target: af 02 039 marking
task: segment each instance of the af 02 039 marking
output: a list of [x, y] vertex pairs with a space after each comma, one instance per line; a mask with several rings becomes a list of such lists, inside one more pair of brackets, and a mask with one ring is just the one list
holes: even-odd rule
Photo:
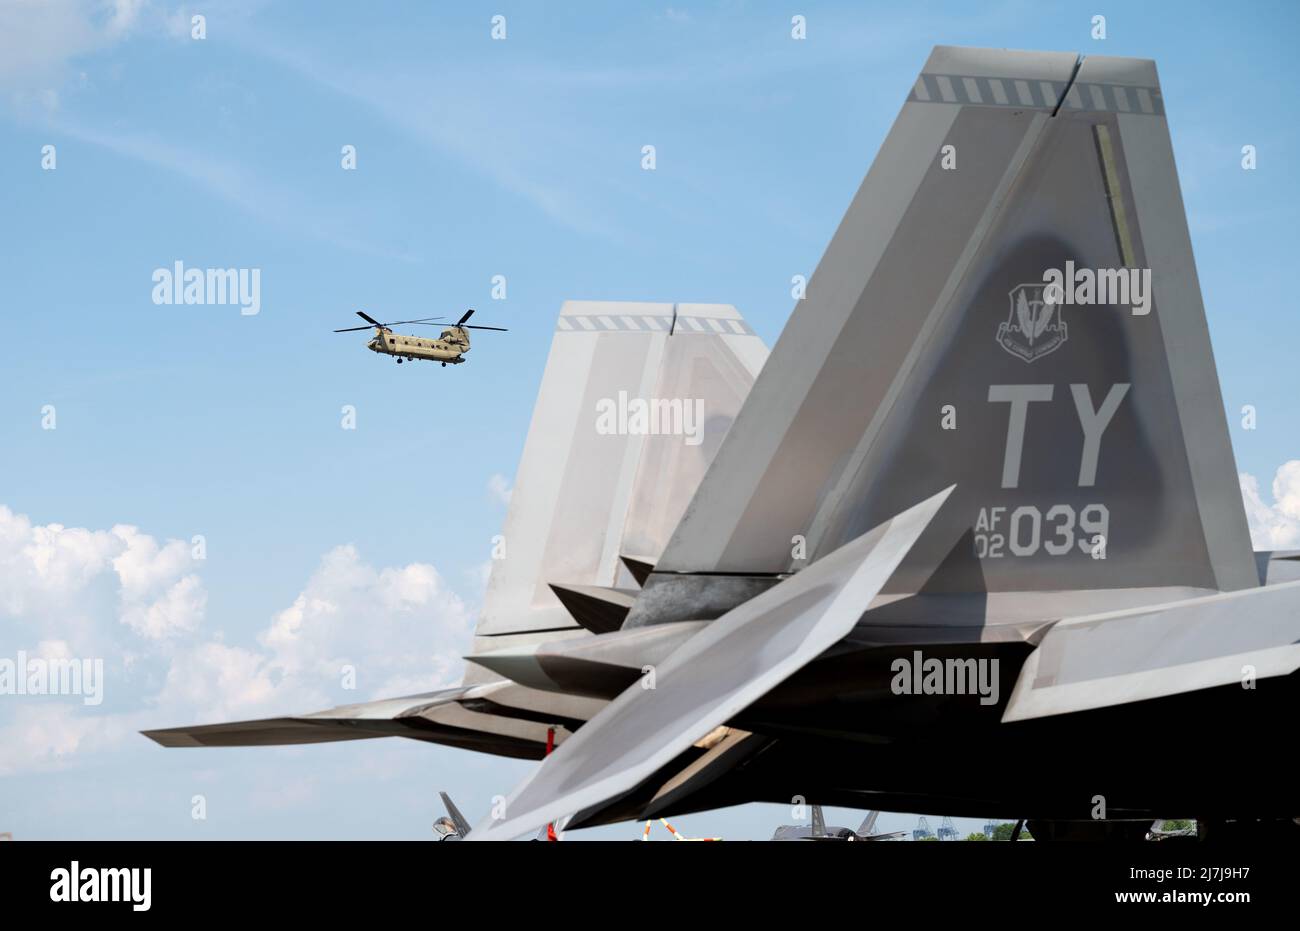
[[[1109, 510], [1104, 504], [1090, 503], [1077, 512], [1071, 504], [1057, 503], [1043, 510], [1033, 505], [1018, 506], [1008, 516], [1006, 507], [982, 507], [976, 522], [975, 551], [978, 558], [1000, 558], [1008, 554], [1021, 557], [1034, 555], [1042, 549], [1052, 556], [1063, 556], [1077, 548], [1086, 554], [1109, 538]], [[991, 385], [987, 396], [990, 403], [1010, 404], [1001, 483], [1002, 489], [1015, 489], [1019, 486], [1029, 405], [1035, 402], [1051, 402], [1055, 386], [1051, 384]], [[1099, 408], [1094, 406], [1086, 384], [1070, 384], [1071, 394], [1084, 438], [1077, 481], [1078, 488], [1092, 487], [1095, 483], [1102, 438], [1129, 389], [1131, 383], [1116, 383], [1111, 386]], [[1076, 526], [1085, 536], [1076, 539]], [[1044, 529], [1050, 530], [1050, 536], [1044, 540]], [[1005, 516], [1007, 522], [1004, 532], [1001, 525]]]
[[[1109, 535], [1109, 509], [1101, 503], [1089, 503], [1077, 512], [1071, 505], [1062, 503], [1050, 506], [1045, 515], [1039, 507], [1023, 504], [1007, 514], [1008, 508], [1000, 506], [981, 508], [975, 526], [974, 547], [977, 558], [1000, 558], [1007, 555], [1032, 556], [1041, 548], [1053, 557], [1067, 555], [1076, 545], [1084, 554], [1103, 552]], [[1048, 538], [1043, 537], [1044, 524], [1054, 534]], [[1007, 521], [1006, 532], [997, 532], [1005, 517]], [[1075, 537], [1076, 525], [1084, 536]]]

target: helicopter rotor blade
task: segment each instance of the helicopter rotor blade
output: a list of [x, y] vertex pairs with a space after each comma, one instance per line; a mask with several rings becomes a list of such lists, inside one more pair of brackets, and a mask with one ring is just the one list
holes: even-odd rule
[[463, 325], [463, 329], [493, 330], [498, 331], [507, 331], [507, 328], [479, 325]]
[[385, 330], [395, 325], [410, 324], [438, 325], [431, 322], [445, 319], [441, 316], [411, 320], [396, 321], [391, 323], [381, 323], [363, 312], [358, 311], [357, 315], [368, 321], [369, 326], [338, 329], [333, 332], [350, 332], [370, 329], [377, 327]]
[[435, 321], [445, 319], [439, 315], [438, 317], [427, 318], [423, 318], [412, 320], [395, 321], [390, 323], [384, 324], [384, 326], [392, 326], [404, 324], [421, 323], [427, 323], [431, 321]]
[[463, 326], [468, 319], [476, 312], [472, 309], [467, 310], [457, 323], [456, 326]]

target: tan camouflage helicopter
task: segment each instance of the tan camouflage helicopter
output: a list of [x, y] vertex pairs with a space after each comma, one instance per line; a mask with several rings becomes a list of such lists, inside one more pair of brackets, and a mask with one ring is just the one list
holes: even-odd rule
[[436, 326], [433, 322], [442, 318], [438, 317], [388, 323], [381, 323], [363, 312], [358, 310], [357, 315], [368, 322], [367, 326], [338, 329], [335, 333], [352, 332], [374, 328], [376, 333], [366, 346], [372, 351], [395, 356], [399, 365], [405, 360], [422, 359], [441, 362], [442, 366], [464, 363], [463, 355], [470, 350], [469, 329], [504, 331], [508, 328], [474, 325], [469, 325], [465, 322], [475, 313], [469, 308], [456, 324], [444, 327], [440, 338], [434, 339], [394, 333], [390, 328], [397, 325], [414, 324]]

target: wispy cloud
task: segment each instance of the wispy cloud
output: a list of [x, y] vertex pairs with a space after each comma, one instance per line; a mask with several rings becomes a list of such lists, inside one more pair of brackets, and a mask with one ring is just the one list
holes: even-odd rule
[[241, 34], [241, 46], [319, 87], [364, 106], [407, 137], [452, 158], [470, 170], [486, 176], [502, 188], [525, 199], [557, 223], [582, 233], [605, 235], [616, 233], [609, 220], [595, 207], [589, 194], [542, 178], [539, 166], [559, 153], [581, 147], [568, 125], [563, 133], [528, 101], [514, 93], [498, 92], [451, 68], [436, 74], [354, 69], [341, 62], [323, 62], [306, 50], [274, 45], [252, 34]]
[[[189, 39], [190, 8], [173, 8], [144, 0], [17, 0], [0, 4], [0, 96], [17, 118], [40, 124], [57, 133], [183, 177], [264, 224], [357, 253], [414, 262], [412, 255], [356, 236], [349, 223], [318, 208], [319, 199], [302, 196], [255, 173], [233, 159], [174, 142], [167, 134], [146, 130], [108, 129], [68, 112], [62, 104], [65, 90], [85, 86], [89, 79], [80, 61], [139, 37]], [[228, 4], [222, 8], [228, 26], [250, 15], [257, 4]]]
[[110, 131], [95, 128], [66, 119], [51, 122], [51, 128], [72, 138], [103, 148], [120, 156], [145, 163], [180, 176], [260, 221], [295, 234], [312, 238], [349, 251], [405, 261], [416, 261], [413, 256], [355, 236], [336, 216], [320, 212], [311, 200], [268, 182], [237, 162], [196, 149], [178, 145], [158, 133]]
[[148, 0], [8, 0], [0, 5], [0, 92], [8, 95], [10, 103], [21, 106], [36, 101], [48, 109], [57, 108], [60, 89], [72, 78], [78, 59], [109, 49], [139, 34], [170, 34], [169, 19], [177, 15]]

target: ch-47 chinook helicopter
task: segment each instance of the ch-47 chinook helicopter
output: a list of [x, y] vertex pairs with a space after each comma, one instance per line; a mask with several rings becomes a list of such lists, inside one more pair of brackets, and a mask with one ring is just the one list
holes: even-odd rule
[[469, 325], [465, 322], [473, 315], [474, 309], [468, 309], [457, 323], [444, 328], [440, 337], [434, 339], [394, 333], [390, 327], [403, 324], [438, 325], [432, 322], [443, 318], [438, 317], [388, 323], [381, 323], [363, 312], [358, 310], [357, 315], [368, 322], [368, 326], [339, 329], [335, 333], [359, 331], [374, 328], [376, 333], [366, 346], [372, 351], [395, 356], [399, 365], [405, 360], [422, 359], [441, 362], [443, 366], [465, 362], [463, 355], [470, 350], [469, 329], [504, 331], [508, 328], [474, 325]]

